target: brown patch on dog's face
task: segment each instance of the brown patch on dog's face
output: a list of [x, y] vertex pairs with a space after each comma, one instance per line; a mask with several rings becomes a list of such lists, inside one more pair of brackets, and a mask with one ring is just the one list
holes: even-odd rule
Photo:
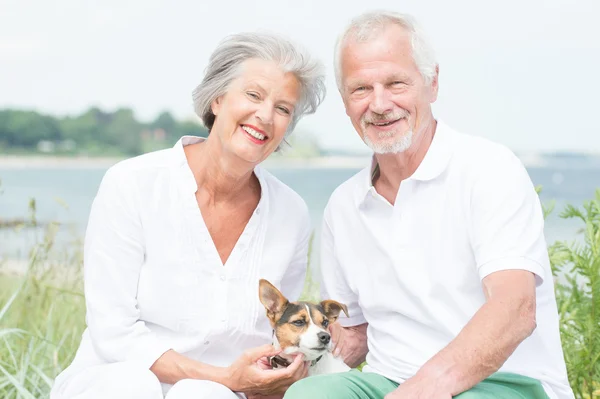
[[299, 346], [301, 337], [308, 329], [310, 325], [310, 318], [305, 305], [301, 303], [289, 303], [279, 319], [275, 320], [274, 328], [277, 339], [282, 349], [292, 346], [296, 347]]
[[330, 318], [326, 315], [322, 305], [308, 304], [311, 312], [311, 318], [314, 324], [318, 327], [324, 330], [327, 330], [330, 324], [336, 320]]
[[349, 316], [347, 306], [338, 302], [334, 300], [323, 300], [320, 304], [323, 309], [323, 313], [329, 318], [331, 323], [335, 322], [338, 317], [340, 312], [343, 311], [347, 318]]

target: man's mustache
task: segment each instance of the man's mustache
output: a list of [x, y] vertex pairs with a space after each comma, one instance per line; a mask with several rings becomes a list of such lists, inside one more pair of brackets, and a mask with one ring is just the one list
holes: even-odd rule
[[374, 113], [365, 115], [362, 119], [363, 124], [368, 124], [385, 122], [394, 121], [398, 120], [402, 118], [408, 117], [408, 112], [401, 110], [396, 111], [384, 114], [378, 114]]

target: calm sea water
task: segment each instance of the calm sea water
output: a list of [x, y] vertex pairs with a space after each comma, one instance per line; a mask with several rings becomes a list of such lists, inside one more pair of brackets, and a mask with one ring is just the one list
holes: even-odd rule
[[[26, 217], [28, 213], [28, 204], [31, 197], [36, 199], [38, 221], [60, 221], [63, 225], [60, 239], [64, 242], [76, 235], [82, 236], [86, 225], [91, 204], [105, 170], [104, 168], [91, 169], [53, 168], [40, 169], [27, 168], [19, 169], [0, 169], [0, 219]], [[567, 202], [579, 206], [585, 201], [593, 197], [595, 189], [600, 187], [600, 169], [565, 169], [529, 168], [528, 170], [534, 184], [543, 186], [541, 197], [544, 203], [556, 201], [555, 211], [546, 221], [546, 239], [550, 243], [556, 240], [574, 239], [580, 226], [574, 221], [561, 219], [557, 216]], [[318, 234], [323, 210], [330, 195], [337, 186], [357, 172], [357, 169], [279, 168], [268, 168], [272, 173], [300, 194], [306, 201], [310, 210], [313, 226]], [[30, 230], [17, 233], [10, 229], [0, 229], [0, 256], [11, 257], [23, 257], [39, 232]]]

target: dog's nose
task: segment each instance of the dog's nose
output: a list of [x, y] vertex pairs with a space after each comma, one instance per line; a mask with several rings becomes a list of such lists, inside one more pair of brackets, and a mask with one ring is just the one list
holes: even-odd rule
[[318, 338], [320, 342], [326, 345], [329, 343], [331, 338], [329, 333], [325, 332], [321, 332], [319, 333], [318, 334]]

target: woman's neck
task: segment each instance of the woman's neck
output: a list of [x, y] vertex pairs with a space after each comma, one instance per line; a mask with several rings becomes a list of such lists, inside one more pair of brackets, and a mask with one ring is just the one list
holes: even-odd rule
[[209, 195], [213, 202], [228, 202], [234, 200], [253, 188], [253, 175], [254, 165], [224, 151], [219, 139], [216, 135], [210, 135], [204, 142], [186, 146], [184, 149], [189, 165], [193, 173], [199, 192], [201, 191]]

